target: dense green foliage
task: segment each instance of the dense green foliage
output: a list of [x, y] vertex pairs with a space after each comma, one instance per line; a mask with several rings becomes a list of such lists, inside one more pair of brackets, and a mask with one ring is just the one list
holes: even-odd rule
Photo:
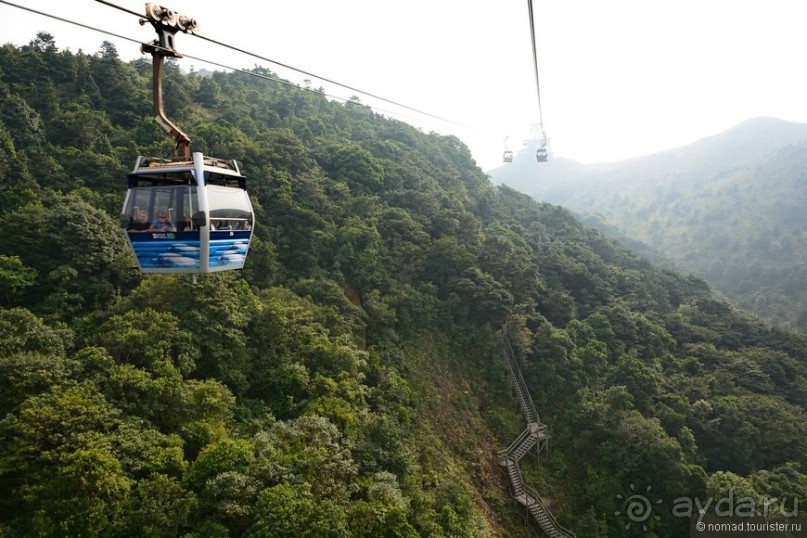
[[[95, 56], [58, 50], [51, 36], [42, 33], [28, 47], [0, 47], [0, 283], [5, 303], [0, 311], [0, 490], [0, 536], [530, 536], [497, 468], [496, 453], [521, 431], [499, 350], [499, 330], [506, 328], [524, 365], [531, 391], [554, 437], [549, 463], [527, 471], [546, 496], [555, 500], [560, 519], [583, 536], [628, 536], [619, 496], [632, 484], [651, 485], [658, 498], [724, 496], [729, 486], [757, 498], [807, 498], [807, 420], [807, 340], [753, 320], [713, 297], [704, 282], [655, 267], [575, 220], [567, 211], [490, 184], [457, 138], [422, 133], [354, 102], [344, 104], [242, 73], [184, 74], [172, 63], [167, 74], [169, 115], [192, 136], [194, 150], [241, 161], [257, 211], [255, 239], [244, 271], [198, 278], [137, 274], [115, 219], [122, 200], [123, 176], [137, 154], [171, 154], [171, 145], [149, 118], [149, 63], [122, 64], [109, 43]], [[688, 522], [667, 511], [646, 522], [658, 536], [681, 536]]]
[[618, 163], [585, 166], [562, 160], [538, 169], [521, 154], [511, 167], [501, 167], [491, 173], [495, 179], [540, 199], [560, 204], [584, 215], [587, 222], [613, 237], [626, 237], [649, 246], [679, 268], [705, 279], [739, 306], [779, 326], [791, 328], [807, 334], [807, 270], [807, 193], [804, 163], [807, 158], [807, 125], [757, 117], [714, 137], [705, 139], [686, 147]]

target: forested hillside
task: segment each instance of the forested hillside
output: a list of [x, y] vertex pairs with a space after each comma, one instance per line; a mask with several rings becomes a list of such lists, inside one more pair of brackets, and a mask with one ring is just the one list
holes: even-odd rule
[[807, 215], [803, 209], [807, 203], [807, 174], [804, 164], [807, 154], [807, 125], [787, 122], [771, 118], [755, 118], [720, 134], [681, 148], [623, 162], [587, 166], [561, 159], [537, 170], [525, 155], [520, 155], [511, 167], [501, 167], [491, 172], [494, 179], [542, 200], [560, 204], [586, 216], [586, 220], [606, 232], [611, 225], [623, 236], [650, 246], [681, 269], [704, 278], [740, 306], [778, 325], [807, 333]]
[[[374, 537], [539, 535], [510, 496], [496, 457], [522, 430], [501, 353], [502, 334], [508, 334], [552, 439], [549, 457], [524, 469], [525, 479], [551, 501], [558, 518], [580, 536], [686, 536], [689, 520], [670, 509], [674, 499], [749, 497], [759, 504], [775, 497], [771, 512], [792, 513], [795, 499], [807, 499], [807, 338], [763, 325], [714, 297], [704, 281], [657, 268], [574, 219], [568, 211], [491, 184], [460, 139], [432, 134], [377, 114], [356, 100], [342, 104], [310, 92], [242, 73], [187, 74], [170, 62], [166, 76], [167, 114], [191, 136], [194, 151], [240, 161], [256, 209], [255, 234], [244, 271], [198, 277], [138, 274], [117, 221], [128, 171], [138, 154], [170, 156], [173, 146], [150, 117], [150, 61], [122, 62], [109, 42], [93, 55], [60, 50], [52, 36], [40, 33], [29, 46], [0, 48], [0, 318], [0, 536]], [[626, 520], [626, 496], [652, 490], [654, 514]]]

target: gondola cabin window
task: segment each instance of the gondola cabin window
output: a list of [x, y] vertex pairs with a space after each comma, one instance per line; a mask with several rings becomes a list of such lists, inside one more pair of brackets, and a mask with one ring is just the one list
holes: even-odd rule
[[210, 211], [210, 222], [211, 230], [221, 231], [226, 230], [250, 230], [252, 226], [252, 214], [247, 192], [239, 188], [223, 187], [208, 184], [208, 191]]
[[[175, 229], [171, 231], [193, 231], [192, 217], [199, 209], [198, 195], [196, 186], [169, 187], [165, 186], [158, 187], [143, 187], [131, 189], [125, 213], [131, 219], [126, 231], [134, 233], [158, 229], [166, 232], [160, 226], [167, 226]], [[161, 216], [165, 216], [165, 223], [160, 222]]]

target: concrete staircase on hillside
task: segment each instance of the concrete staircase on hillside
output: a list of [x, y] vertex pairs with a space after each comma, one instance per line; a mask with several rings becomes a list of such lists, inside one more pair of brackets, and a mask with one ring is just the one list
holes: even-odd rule
[[541, 423], [538, 413], [522, 375], [508, 338], [503, 335], [503, 355], [507, 364], [514, 393], [527, 424], [525, 429], [507, 449], [499, 452], [500, 462], [509, 479], [511, 496], [524, 506], [548, 538], [574, 538], [575, 534], [559, 524], [538, 492], [524, 483], [518, 462], [534, 448], [537, 456], [547, 447], [549, 438], [546, 425]]

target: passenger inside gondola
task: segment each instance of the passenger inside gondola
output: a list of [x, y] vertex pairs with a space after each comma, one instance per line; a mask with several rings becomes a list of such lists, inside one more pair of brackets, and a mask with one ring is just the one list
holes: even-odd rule
[[150, 224], [147, 211], [141, 209], [137, 214], [135, 218], [131, 220], [129, 225], [126, 229], [130, 232], [141, 232], [146, 231], [150, 228]]
[[164, 212], [160, 212], [157, 218], [152, 222], [150, 227], [148, 231], [157, 232], [175, 232], [176, 228], [174, 224], [169, 220], [167, 214]]

